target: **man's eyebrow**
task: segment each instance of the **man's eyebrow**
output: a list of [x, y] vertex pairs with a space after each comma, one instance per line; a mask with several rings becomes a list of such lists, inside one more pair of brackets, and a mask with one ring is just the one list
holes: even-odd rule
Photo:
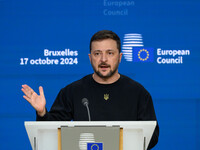
[[115, 51], [112, 49], [107, 49], [109, 50], [105, 50], [108, 51]]
[[99, 49], [95, 50], [92, 51], [96, 52], [101, 52], [101, 50], [97, 50]]
[[[96, 49], [97, 50], [93, 50], [93, 52], [102, 52], [102, 50]], [[116, 51], [112, 49], [106, 49], [108, 50], [104, 50], [107, 51]]]

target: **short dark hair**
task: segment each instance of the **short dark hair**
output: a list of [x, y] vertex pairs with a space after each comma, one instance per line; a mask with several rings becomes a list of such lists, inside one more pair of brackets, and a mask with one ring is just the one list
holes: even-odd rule
[[90, 41], [90, 53], [91, 51], [91, 45], [93, 41], [100, 41], [106, 39], [112, 39], [116, 41], [118, 50], [119, 50], [119, 54], [121, 51], [121, 42], [119, 36], [115, 33], [111, 31], [107, 30], [102, 30], [100, 31], [99, 31], [93, 35]]

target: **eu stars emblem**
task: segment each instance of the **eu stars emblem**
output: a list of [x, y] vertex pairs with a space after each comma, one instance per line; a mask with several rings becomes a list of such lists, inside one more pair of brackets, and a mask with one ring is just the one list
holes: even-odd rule
[[103, 143], [87, 143], [87, 150], [103, 150]]
[[134, 48], [133, 51], [133, 58], [134, 62], [153, 62], [154, 59], [153, 58], [154, 54], [153, 56], [154, 49], [152, 48]]

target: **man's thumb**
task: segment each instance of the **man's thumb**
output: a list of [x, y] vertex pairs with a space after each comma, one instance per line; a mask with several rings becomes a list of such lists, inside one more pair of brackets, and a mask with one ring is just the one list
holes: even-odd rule
[[39, 92], [41, 96], [45, 96], [44, 95], [43, 87], [41, 85], [39, 88]]

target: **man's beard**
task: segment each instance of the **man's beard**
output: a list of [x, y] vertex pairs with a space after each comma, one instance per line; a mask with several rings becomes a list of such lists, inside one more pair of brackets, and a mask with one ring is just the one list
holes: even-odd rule
[[95, 69], [95, 67], [94, 67], [92, 63], [92, 65], [94, 72], [100, 77], [106, 79], [112, 77], [116, 72], [118, 68], [119, 64], [119, 62], [115, 64], [114, 68], [112, 69], [114, 70], [110, 70], [110, 72], [108, 74], [104, 75], [98, 70], [98, 68], [102, 66], [103, 65], [108, 66], [106, 67], [110, 67], [111, 66], [107, 64], [103, 62], [104, 63], [99, 64], [97, 69]]

